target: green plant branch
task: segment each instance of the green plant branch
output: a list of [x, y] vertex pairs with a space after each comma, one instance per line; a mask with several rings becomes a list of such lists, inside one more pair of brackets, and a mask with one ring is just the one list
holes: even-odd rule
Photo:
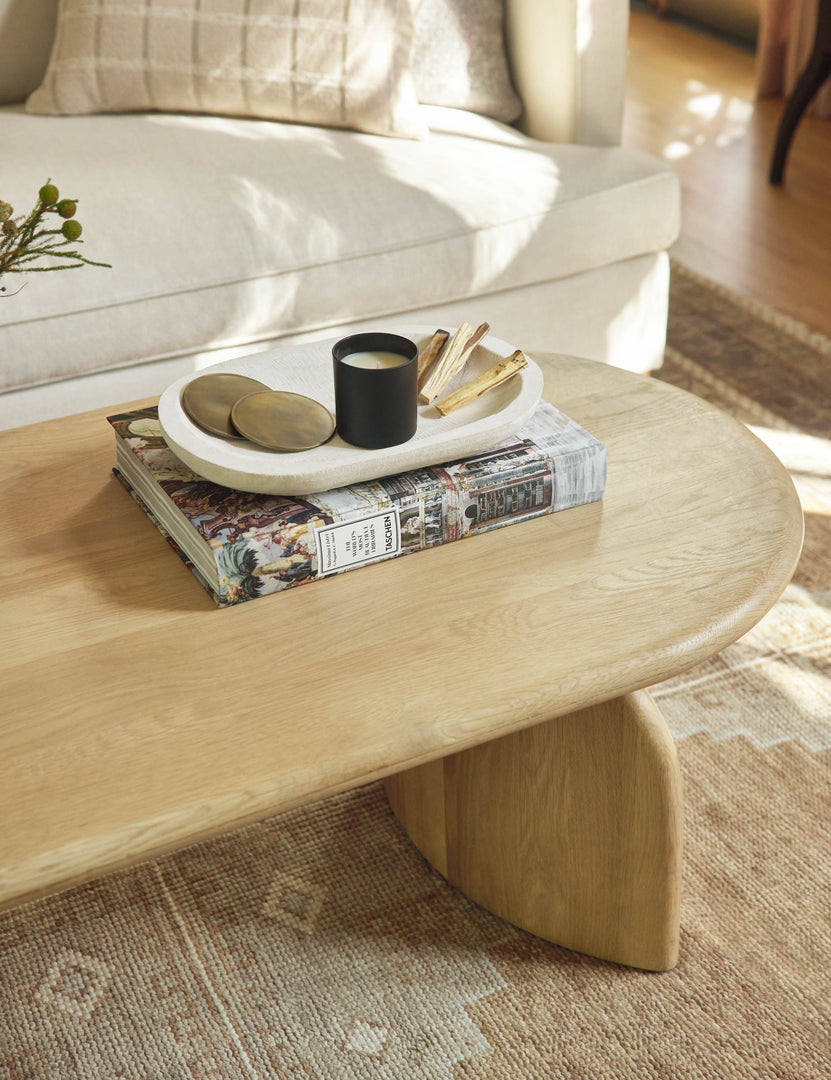
[[[94, 261], [87, 258], [79, 252], [74, 250], [61, 250], [69, 246], [70, 240], [57, 244], [48, 244], [26, 252], [17, 258], [17, 263], [24, 263], [38, 258], [45, 254], [50, 255], [56, 254], [61, 258], [71, 258], [90, 265], [109, 267], [109, 264]], [[60, 266], [42, 268], [45, 269], [61, 269]], [[14, 268], [7, 272], [15, 272]]]
[[[84, 242], [80, 238], [83, 227], [74, 219], [77, 207], [77, 199], [60, 199], [58, 189], [48, 180], [38, 191], [38, 199], [29, 215], [14, 217], [11, 205], [0, 200], [0, 280], [6, 274], [40, 272], [79, 268], [84, 265], [112, 268], [110, 264], [89, 259], [74, 249], [67, 250], [71, 245]], [[45, 216], [53, 213], [64, 220], [60, 228], [48, 228]], [[58, 260], [54, 265], [36, 266], [31, 264], [44, 258]], [[64, 238], [56, 242], [50, 238], [59, 236]], [[0, 285], [0, 292], [5, 292], [5, 287]]]
[[[81, 268], [85, 262], [70, 262], [59, 266], [34, 266], [23, 269], [13, 269], [6, 272], [10, 274], [19, 273], [26, 273], [49, 272], [70, 269]], [[104, 264], [91, 264], [94, 265], [106, 265]]]

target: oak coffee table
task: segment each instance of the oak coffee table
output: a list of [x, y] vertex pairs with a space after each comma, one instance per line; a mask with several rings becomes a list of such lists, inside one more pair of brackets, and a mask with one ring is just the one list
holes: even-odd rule
[[114, 477], [115, 442], [105, 418], [125, 405], [0, 433], [3, 562], [0, 595], [0, 905], [11, 905], [284, 809], [384, 777], [391, 805], [416, 844], [453, 885], [506, 919], [563, 945], [626, 964], [662, 971], [677, 961], [682, 837], [682, 790], [674, 744], [662, 716], [644, 688], [702, 661], [748, 631], [782, 594], [800, 555], [803, 519], [792, 483], [780, 462], [744, 427], [703, 402], [656, 380], [571, 357], [537, 357], [546, 374], [546, 397], [607, 444], [608, 484], [604, 500], [218, 611]]

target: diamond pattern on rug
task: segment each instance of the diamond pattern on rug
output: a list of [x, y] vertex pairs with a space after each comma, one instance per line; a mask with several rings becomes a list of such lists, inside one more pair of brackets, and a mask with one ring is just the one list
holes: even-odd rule
[[348, 1032], [345, 1043], [345, 1048], [356, 1053], [373, 1057], [384, 1062], [384, 1053], [388, 1040], [388, 1029], [382, 1026], [366, 1020], [355, 1018]]
[[263, 906], [263, 913], [268, 917], [307, 934], [313, 932], [318, 917], [325, 901], [327, 891], [325, 887], [306, 881], [294, 874], [278, 873], [274, 878]]
[[[245, 1062], [187, 949], [150, 863], [75, 888], [45, 901], [22, 906], [0, 915], [0, 1077], [7, 1080], [192, 1080], [193, 1076], [249, 1079]], [[113, 974], [105, 987], [105, 970]]]
[[449, 1077], [449, 1062], [461, 1061], [488, 1048], [464, 1009], [467, 1002], [498, 991], [504, 983], [484, 951], [517, 931], [463, 899], [416, 853], [393, 818], [379, 785], [374, 785], [189, 848], [159, 864], [172, 905], [180, 912], [209, 986], [236, 988], [222, 994], [222, 1015], [229, 1030], [239, 1031], [247, 1058], [263, 1075], [341, 1077]]
[[36, 991], [36, 995], [39, 1000], [80, 1019], [90, 1018], [114, 976], [114, 968], [92, 956], [87, 956], [73, 950], [64, 950], [50, 969], [46, 979]]

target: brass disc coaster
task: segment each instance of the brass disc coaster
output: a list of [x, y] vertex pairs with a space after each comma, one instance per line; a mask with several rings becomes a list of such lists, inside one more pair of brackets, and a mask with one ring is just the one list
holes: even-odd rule
[[268, 387], [258, 380], [232, 373], [220, 373], [216, 372], [200, 376], [188, 382], [182, 390], [181, 399], [182, 407], [192, 420], [210, 433], [225, 438], [240, 438], [240, 432], [232, 425], [231, 412], [233, 406], [241, 397], [260, 391], [268, 391]]
[[335, 418], [322, 404], [308, 397], [291, 392], [266, 390], [251, 393], [237, 401], [233, 406], [231, 416], [233, 425], [245, 438], [266, 448], [284, 451], [300, 451], [310, 449], [325, 443], [335, 431]]

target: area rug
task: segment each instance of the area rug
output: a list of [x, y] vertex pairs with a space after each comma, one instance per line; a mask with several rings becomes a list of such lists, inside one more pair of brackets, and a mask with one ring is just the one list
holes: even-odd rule
[[783, 599], [756, 629], [716, 658], [654, 690], [678, 742], [686, 789], [686, 851], [680, 963], [668, 973], [648, 974], [570, 952], [518, 931], [463, 898], [426, 864], [401, 833], [377, 784], [239, 830], [0, 916], [0, 1080], [384, 1080], [577, 1078], [608, 1080], [829, 1080], [831, 1066], [831, 342], [675, 266], [666, 364], [656, 376], [708, 398], [749, 425], [789, 466], [804, 504], [807, 532], [804, 557]]

